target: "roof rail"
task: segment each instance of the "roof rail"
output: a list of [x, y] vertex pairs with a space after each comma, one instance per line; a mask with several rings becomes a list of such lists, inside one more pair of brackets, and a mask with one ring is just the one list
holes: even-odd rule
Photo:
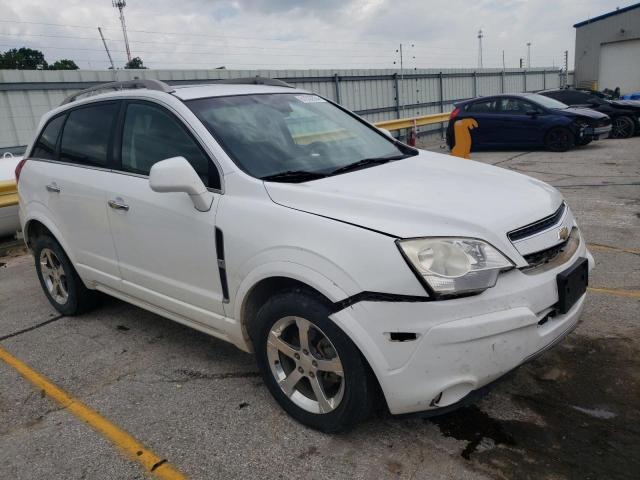
[[226, 79], [215, 81], [213, 83], [224, 84], [243, 84], [262, 85], [284, 87], [291, 88], [295, 88], [294, 86], [281, 80], [257, 76], [253, 77], [249, 77], [230, 79]]
[[133, 80], [110, 82], [87, 88], [65, 98], [61, 104], [62, 105], [75, 101], [80, 96], [104, 90], [113, 90], [146, 89], [160, 91], [167, 93], [173, 92], [174, 90], [171, 86], [159, 80], [151, 79], [137, 79]]

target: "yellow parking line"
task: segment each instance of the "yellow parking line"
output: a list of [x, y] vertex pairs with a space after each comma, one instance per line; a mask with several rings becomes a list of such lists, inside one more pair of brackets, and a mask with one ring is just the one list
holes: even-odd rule
[[600, 244], [588, 244], [589, 249], [596, 251], [613, 251], [632, 254], [640, 255], [640, 250], [636, 249], [628, 249], [612, 246]]
[[129, 434], [110, 422], [99, 414], [52, 383], [47, 379], [0, 347], [0, 359], [13, 368], [36, 387], [42, 391], [61, 405], [107, 438], [114, 444], [143, 466], [149, 472], [162, 480], [182, 480], [187, 479], [163, 459], [146, 448]]
[[632, 298], [640, 298], [640, 291], [636, 290], [614, 289], [607, 288], [603, 288], [589, 287], [588, 290], [592, 292], [599, 293], [607, 294], [616, 296]]

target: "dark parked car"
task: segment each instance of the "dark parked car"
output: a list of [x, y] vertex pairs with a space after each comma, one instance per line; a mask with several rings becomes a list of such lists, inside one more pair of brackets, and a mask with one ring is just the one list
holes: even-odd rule
[[470, 130], [473, 149], [492, 147], [544, 147], [553, 151], [565, 151], [576, 145], [585, 145], [593, 140], [608, 136], [611, 129], [611, 121], [607, 115], [585, 108], [573, 108], [550, 98], [534, 94], [506, 94], [494, 96], [477, 98], [456, 104], [450, 118], [447, 134], [447, 143], [452, 149], [454, 144], [455, 120], [468, 118], [476, 120], [478, 127]]
[[590, 108], [605, 114], [611, 118], [612, 122], [611, 138], [628, 138], [640, 131], [640, 106], [636, 106], [634, 101], [614, 100], [608, 100], [603, 98], [594, 92], [585, 90], [567, 89], [558, 89], [539, 92], [540, 94], [554, 99], [571, 106]]

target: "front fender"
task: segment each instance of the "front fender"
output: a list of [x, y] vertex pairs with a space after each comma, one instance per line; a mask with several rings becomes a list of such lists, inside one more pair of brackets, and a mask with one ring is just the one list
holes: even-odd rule
[[357, 287], [354, 283], [347, 286], [341, 286], [320, 272], [300, 263], [292, 261], [273, 261], [255, 266], [240, 280], [230, 301], [231, 306], [227, 315], [231, 314], [234, 319], [241, 320], [244, 301], [253, 287], [263, 280], [275, 277], [284, 277], [299, 281], [318, 291], [332, 302], [336, 302], [345, 298], [357, 291]]

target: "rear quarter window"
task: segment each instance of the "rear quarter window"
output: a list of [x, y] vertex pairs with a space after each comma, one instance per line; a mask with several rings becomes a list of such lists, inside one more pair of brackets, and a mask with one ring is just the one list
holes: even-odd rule
[[34, 158], [53, 160], [56, 156], [56, 147], [59, 134], [65, 119], [65, 115], [61, 115], [50, 120], [41, 133], [33, 148], [30, 156]]
[[475, 102], [471, 104], [467, 107], [466, 111], [476, 113], [496, 113], [497, 109], [497, 102], [494, 98], [490, 100], [487, 100]]

